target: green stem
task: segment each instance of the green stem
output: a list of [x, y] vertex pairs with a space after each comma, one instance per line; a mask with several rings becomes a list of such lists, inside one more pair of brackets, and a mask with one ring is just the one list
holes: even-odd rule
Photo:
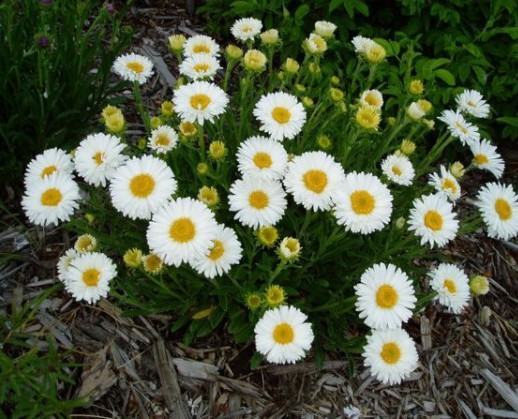
[[280, 274], [286, 265], [286, 262], [284, 261], [280, 261], [276, 268], [268, 280], [268, 285], [271, 285], [276, 277]]
[[151, 128], [149, 115], [145, 109], [143, 101], [139, 83], [134, 81], [133, 86], [133, 92], [137, 108], [145, 127], [146, 132], [148, 135], [151, 131]]

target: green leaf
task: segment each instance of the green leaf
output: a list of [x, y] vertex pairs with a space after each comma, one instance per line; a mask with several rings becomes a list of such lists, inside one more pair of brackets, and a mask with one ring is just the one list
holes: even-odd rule
[[344, 3], [344, 0], [331, 0], [330, 4], [329, 5], [329, 13], [333, 12], [335, 10]]
[[295, 20], [301, 22], [305, 16], [309, 13], [310, 9], [309, 5], [305, 4], [304, 4], [300, 6], [299, 6], [296, 11], [295, 14]]
[[506, 116], [502, 117], [496, 118], [497, 121], [511, 126], [514, 127], [518, 128], [518, 117], [515, 117]]
[[250, 369], [253, 370], [257, 368], [262, 362], [264, 359], [264, 358], [262, 354], [258, 352], [255, 352], [253, 356], [250, 359]]
[[455, 78], [453, 74], [449, 71], [445, 69], [438, 69], [436, 70], [435, 71], [435, 76], [443, 81], [450, 86], [454, 86], [455, 84]]

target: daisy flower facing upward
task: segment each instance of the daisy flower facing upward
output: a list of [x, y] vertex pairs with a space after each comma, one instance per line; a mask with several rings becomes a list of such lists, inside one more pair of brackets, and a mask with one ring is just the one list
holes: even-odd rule
[[229, 203], [231, 211], [236, 212], [235, 218], [240, 221], [243, 225], [254, 228], [274, 225], [281, 219], [284, 214], [287, 204], [284, 191], [279, 182], [270, 180], [265, 180], [252, 177], [248, 177], [242, 180], [236, 180], [230, 188]]
[[184, 56], [187, 57], [191, 57], [200, 54], [208, 54], [216, 57], [219, 55], [219, 51], [220, 47], [211, 37], [204, 35], [196, 35], [187, 39], [183, 46]]
[[272, 139], [260, 136], [254, 136], [241, 143], [237, 152], [238, 169], [243, 176], [255, 176], [260, 178], [273, 180], [280, 179], [284, 174], [287, 165], [288, 155], [283, 146], [278, 142]]
[[343, 184], [333, 198], [335, 205], [334, 211], [338, 224], [343, 225], [349, 230], [355, 233], [368, 234], [381, 229], [389, 222], [392, 212], [392, 196], [388, 188], [374, 175], [367, 173], [362, 173], [352, 172], [347, 175]]
[[284, 184], [288, 192], [293, 195], [294, 201], [309, 210], [329, 210], [332, 205], [332, 197], [340, 188], [345, 178], [345, 176], [342, 166], [334, 160], [332, 156], [321, 151], [307, 152], [295, 157], [288, 163], [288, 167], [284, 179]]
[[230, 270], [232, 266], [240, 261], [242, 253], [242, 247], [235, 232], [230, 228], [218, 225], [215, 239], [213, 240], [213, 244], [208, 254], [197, 258], [192, 263], [193, 268], [199, 273], [208, 278], [212, 278], [222, 275]]
[[182, 86], [175, 91], [173, 101], [176, 112], [180, 115], [182, 119], [191, 122], [196, 122], [201, 125], [206, 121], [212, 122], [218, 116], [224, 113], [229, 100], [227, 95], [223, 90], [213, 83], [202, 81], [198, 81]]
[[486, 118], [489, 116], [490, 110], [489, 104], [484, 100], [482, 95], [478, 91], [474, 90], [466, 90], [458, 95], [455, 100], [460, 111], [468, 114], [477, 118]]
[[178, 135], [175, 130], [171, 126], [163, 125], [151, 131], [151, 135], [148, 141], [148, 147], [152, 150], [158, 153], [166, 153], [175, 148], [178, 142]]
[[455, 238], [459, 224], [456, 215], [453, 211], [453, 206], [441, 195], [436, 194], [424, 196], [413, 201], [413, 207], [410, 212], [409, 223], [409, 230], [414, 231], [416, 235], [421, 237], [421, 244], [428, 243], [432, 248], [436, 245], [441, 247]]
[[118, 169], [111, 182], [110, 187], [110, 191], [112, 202], [115, 208], [127, 217], [134, 219], [149, 219], [154, 211], [161, 207], [176, 191], [177, 185], [173, 172], [164, 161], [156, 157], [146, 155], [140, 158], [134, 157]]
[[380, 329], [401, 327], [402, 323], [407, 321], [412, 315], [412, 311], [415, 307], [416, 300], [415, 293], [412, 283], [404, 272], [397, 267], [391, 264], [376, 264], [364, 272], [359, 283], [355, 287], [357, 299], [356, 306], [360, 318], [365, 319], [365, 323], [371, 328]]
[[118, 57], [114, 63], [112, 70], [124, 80], [131, 82], [136, 82], [141, 85], [145, 83], [153, 74], [153, 64], [147, 57], [132, 53]]
[[436, 300], [437, 300], [455, 314], [461, 313], [464, 308], [468, 303], [470, 296], [469, 280], [465, 273], [455, 265], [443, 263], [441, 264], [429, 274], [431, 278], [431, 288], [437, 292]]
[[112, 279], [116, 277], [117, 273], [116, 267], [110, 258], [103, 254], [94, 252], [95, 253], [86, 253], [74, 258], [69, 267], [66, 274], [68, 284], [67, 289], [77, 301], [84, 300], [89, 303], [95, 303], [101, 298], [107, 296], [109, 289], [109, 284]]
[[257, 323], [255, 327], [255, 342], [257, 351], [264, 355], [268, 362], [278, 364], [294, 363], [305, 357], [306, 353], [311, 347], [314, 337], [310, 322], [306, 322], [307, 316], [298, 309], [291, 306], [283, 306], [266, 311], [263, 316]]
[[466, 121], [460, 112], [456, 112], [451, 110], [446, 110], [441, 113], [441, 116], [437, 118], [445, 123], [449, 131], [452, 136], [459, 139], [463, 145], [469, 145], [475, 141], [477, 141], [481, 138], [477, 127], [474, 125]]
[[195, 55], [185, 58], [182, 62], [179, 67], [180, 74], [184, 75], [192, 80], [207, 79], [212, 80], [221, 67], [217, 58], [209, 54], [195, 54]]
[[469, 146], [473, 154], [473, 165], [480, 169], [487, 170], [493, 174], [498, 179], [502, 176], [505, 166], [504, 162], [496, 147], [490, 144], [487, 140], [484, 139], [479, 141], [475, 141]]
[[363, 350], [363, 354], [365, 366], [369, 367], [372, 375], [384, 384], [394, 385], [395, 384], [400, 384], [402, 380], [406, 378], [417, 368], [418, 356], [415, 343], [405, 330], [399, 329], [389, 329], [385, 330], [374, 330], [367, 338], [367, 343]]
[[61, 221], [68, 221], [78, 206], [79, 197], [79, 187], [67, 174], [53, 174], [42, 179], [28, 184], [22, 202], [22, 206], [27, 216], [31, 222], [37, 225], [45, 226], [51, 224], [57, 224]]
[[263, 95], [255, 106], [253, 113], [256, 118], [261, 124], [260, 129], [269, 134], [274, 140], [292, 139], [300, 133], [306, 120], [306, 112], [303, 106], [295, 96], [282, 92], [276, 92]]
[[440, 168], [440, 173], [432, 173], [430, 176], [429, 184], [435, 188], [438, 193], [443, 194], [449, 199], [454, 202], [460, 198], [461, 194], [461, 189], [459, 184], [457, 180], [451, 173], [447, 168], [441, 165]]
[[159, 209], [153, 216], [147, 230], [147, 241], [151, 251], [161, 257], [166, 264], [177, 266], [184, 262], [193, 264], [198, 259], [208, 255], [214, 247], [214, 242], [217, 238], [218, 227], [213, 214], [204, 203], [190, 198], [178, 198]]
[[412, 164], [409, 159], [405, 155], [399, 154], [393, 154], [386, 157], [383, 161], [381, 165], [382, 170], [384, 175], [391, 181], [395, 183], [403, 186], [407, 186], [411, 185], [413, 180], [415, 176], [415, 171]]
[[25, 174], [24, 182], [26, 186], [47, 177], [48, 176], [59, 173], [70, 176], [73, 171], [73, 165], [72, 160], [69, 154], [62, 150], [57, 148], [52, 148], [45, 151], [34, 158], [28, 165]]
[[378, 90], [372, 89], [374, 90], [367, 90], [363, 92], [360, 98], [360, 104], [363, 106], [371, 106], [379, 110], [381, 110], [382, 107], [384, 102], [383, 99], [382, 93]]
[[89, 135], [81, 142], [75, 152], [74, 159], [76, 171], [88, 183], [95, 186], [105, 186], [109, 180], [113, 177], [119, 167], [126, 161], [127, 157], [122, 153], [126, 146], [120, 142], [119, 138], [112, 135], [101, 133]]
[[489, 237], [507, 240], [514, 238], [518, 233], [518, 196], [510, 185], [503, 185], [499, 183], [488, 183], [482, 187], [477, 196], [477, 204], [487, 228]]
[[231, 30], [232, 35], [238, 40], [244, 42], [254, 39], [261, 31], [263, 26], [261, 21], [257, 19], [253, 18], [240, 18], [232, 25]]

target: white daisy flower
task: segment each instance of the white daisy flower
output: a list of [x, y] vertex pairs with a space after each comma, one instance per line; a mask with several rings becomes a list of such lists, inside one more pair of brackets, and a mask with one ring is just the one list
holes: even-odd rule
[[461, 189], [459, 184], [457, 180], [445, 166], [441, 165], [440, 168], [440, 173], [431, 173], [429, 180], [429, 185], [433, 186], [439, 194], [443, 194], [449, 199], [454, 202], [460, 198], [461, 194]]
[[70, 155], [64, 151], [58, 148], [51, 148], [53, 149], [48, 149], [31, 160], [26, 169], [24, 182], [26, 186], [53, 174], [63, 174], [69, 176], [73, 173], [73, 164]]
[[376, 329], [397, 328], [410, 319], [417, 300], [415, 296], [414, 288], [406, 273], [397, 267], [391, 264], [386, 265], [381, 263], [373, 266], [365, 271], [362, 275], [360, 281], [355, 287], [355, 291], [357, 298], [356, 305], [356, 309], [359, 313], [359, 317], [364, 320], [367, 326]]
[[480, 139], [480, 135], [478, 129], [478, 127], [466, 121], [460, 112], [456, 112], [452, 110], [444, 110], [438, 118], [440, 120], [446, 124], [449, 131], [452, 136], [459, 139], [463, 145], [470, 145], [471, 143]]
[[48, 176], [40, 180], [34, 181], [27, 185], [24, 197], [22, 199], [22, 206], [26, 215], [31, 222], [37, 225], [45, 226], [51, 224], [57, 224], [61, 221], [68, 221], [78, 206], [78, 202], [80, 197], [78, 185], [66, 174], [59, 173]]
[[501, 177], [505, 168], [505, 163], [501, 156], [497, 151], [497, 148], [484, 139], [479, 141], [475, 141], [470, 144], [470, 148], [473, 154], [473, 165], [477, 168], [490, 171], [498, 180]]
[[217, 57], [219, 54], [220, 47], [211, 37], [204, 35], [196, 35], [187, 39], [184, 45], [184, 57], [190, 57], [199, 54], [208, 54]]
[[196, 81], [189, 84], [184, 85], [175, 90], [173, 101], [175, 107], [175, 111], [181, 116], [181, 119], [190, 122], [197, 122], [202, 125], [206, 121], [212, 122], [214, 118], [224, 113], [229, 100], [227, 94], [215, 84], [207, 81]]
[[235, 21], [231, 28], [231, 32], [234, 37], [238, 40], [244, 42], [254, 39], [261, 31], [263, 26], [261, 21], [255, 18], [242, 18]]
[[517, 236], [518, 232], [518, 196], [513, 189], [511, 185], [505, 185], [498, 183], [488, 183], [482, 187], [477, 196], [477, 205], [481, 213], [483, 219], [487, 227], [489, 237], [501, 239], [505, 240], [509, 240]]
[[73, 259], [66, 273], [66, 277], [67, 289], [77, 301], [83, 300], [91, 304], [108, 295], [110, 281], [117, 276], [117, 270], [115, 265], [111, 259], [102, 253], [94, 252], [82, 254]]
[[73, 248], [69, 248], [59, 259], [57, 265], [57, 277], [65, 286], [68, 290], [68, 281], [69, 277], [67, 274], [72, 262], [78, 257], [80, 253]]
[[365, 54], [368, 50], [375, 43], [372, 39], [358, 35], [357, 35], [351, 41], [357, 54]]
[[276, 180], [282, 178], [286, 169], [288, 159], [288, 155], [285, 149], [279, 142], [267, 137], [259, 136], [252, 136], [242, 143], [240, 145], [237, 152], [238, 170], [244, 177], [251, 176], [269, 180]]
[[199, 258], [209, 255], [217, 237], [218, 227], [213, 214], [205, 204], [192, 198], [179, 198], [170, 202], [154, 213], [147, 230], [147, 240], [150, 250], [162, 258], [166, 264], [177, 266], [184, 262], [193, 263]]
[[195, 54], [195, 55], [187, 57], [183, 60], [179, 67], [180, 74], [184, 75], [193, 80], [205, 79], [212, 80], [221, 67], [217, 58], [209, 54]]
[[433, 290], [437, 292], [436, 300], [449, 309], [453, 313], [458, 314], [462, 312], [469, 302], [470, 296], [469, 280], [464, 271], [452, 264], [443, 263], [429, 273], [431, 280], [430, 285]]
[[287, 204], [285, 193], [280, 183], [276, 181], [256, 178], [254, 177], [247, 177], [247, 178], [236, 180], [231, 186], [228, 198], [231, 211], [236, 212], [235, 217], [243, 225], [254, 228], [275, 225], [283, 217]]
[[139, 158], [134, 157], [127, 161], [125, 165], [121, 166], [113, 177], [110, 186], [110, 191], [112, 202], [115, 208], [126, 216], [132, 219], [149, 219], [154, 211], [155, 211], [168, 201], [176, 191], [177, 185], [173, 172], [163, 160], [153, 156], [146, 155]]
[[373, 89], [371, 90], [367, 90], [362, 93], [360, 97], [360, 104], [363, 106], [371, 106], [376, 109], [381, 110], [384, 102], [382, 94], [379, 90]]
[[75, 152], [74, 158], [75, 168], [78, 174], [88, 183], [95, 186], [105, 186], [109, 180], [113, 177], [119, 167], [126, 161], [127, 157], [122, 153], [127, 145], [121, 143], [117, 136], [101, 133], [97, 133], [89, 135], [81, 141]]
[[332, 156], [321, 151], [306, 152], [295, 157], [288, 163], [288, 167], [284, 179], [284, 184], [287, 190], [293, 197], [296, 203], [302, 205], [309, 210], [329, 210], [332, 205], [332, 197], [338, 191], [345, 179], [345, 175], [342, 166], [334, 160]]
[[404, 155], [400, 154], [393, 154], [386, 157], [383, 161], [381, 165], [382, 171], [385, 176], [390, 180], [395, 183], [400, 185], [407, 186], [411, 185], [413, 180], [415, 176], [415, 171], [411, 162], [409, 158]]
[[306, 352], [310, 350], [314, 337], [311, 324], [307, 322], [307, 316], [298, 309], [292, 306], [281, 306], [266, 311], [263, 316], [257, 323], [254, 330], [255, 334], [255, 343], [257, 351], [264, 355], [268, 362], [278, 364], [294, 363], [299, 360], [305, 357]]
[[148, 140], [148, 147], [152, 150], [158, 153], [166, 153], [170, 151], [175, 148], [178, 142], [178, 135], [175, 130], [171, 127], [166, 125], [162, 125], [152, 131], [149, 139]]
[[389, 329], [385, 330], [373, 330], [371, 334], [367, 337], [367, 343], [363, 350], [364, 365], [370, 368], [371, 375], [384, 384], [394, 385], [399, 384], [405, 379], [417, 368], [418, 356], [415, 343], [405, 330], [401, 329]]
[[306, 112], [303, 106], [295, 96], [282, 92], [264, 94], [256, 104], [253, 113], [256, 118], [261, 124], [260, 128], [263, 132], [267, 132], [274, 140], [292, 139], [300, 133], [306, 120]]
[[474, 90], [466, 90], [460, 94], [456, 96], [456, 101], [458, 108], [458, 110], [464, 113], [467, 113], [477, 118], [487, 118], [490, 113], [490, 107], [488, 103], [484, 100], [482, 95], [478, 91]]
[[315, 33], [311, 33], [309, 37], [304, 40], [303, 45], [309, 53], [314, 54], [323, 54], [328, 48], [326, 40], [321, 36]]
[[327, 39], [332, 37], [337, 28], [337, 27], [334, 23], [327, 21], [317, 21], [314, 25], [315, 33]]
[[153, 74], [153, 63], [146, 57], [141, 55], [130, 53], [118, 57], [113, 64], [113, 71], [125, 81], [136, 82], [141, 85], [145, 83]]
[[459, 225], [456, 215], [453, 211], [453, 207], [443, 195], [435, 194], [428, 195], [415, 199], [413, 203], [408, 222], [409, 226], [409, 230], [413, 231], [416, 235], [421, 237], [421, 244], [428, 243], [432, 248], [436, 245], [441, 247], [455, 238]]
[[230, 271], [231, 267], [240, 261], [242, 254], [242, 246], [234, 230], [218, 224], [215, 238], [208, 254], [197, 258], [192, 261], [192, 266], [198, 273], [203, 275], [207, 278], [214, 278]]
[[358, 172], [352, 172], [347, 175], [343, 184], [339, 191], [334, 195], [333, 199], [335, 203], [334, 213], [338, 223], [345, 226], [347, 230], [355, 233], [368, 234], [381, 229], [389, 222], [392, 212], [392, 196], [388, 188], [381, 182], [379, 178], [369, 173]]

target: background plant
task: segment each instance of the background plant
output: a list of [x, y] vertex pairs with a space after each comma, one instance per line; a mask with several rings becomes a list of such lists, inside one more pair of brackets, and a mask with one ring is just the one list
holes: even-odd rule
[[90, 129], [93, 117], [97, 115], [109, 96], [120, 91], [122, 85], [109, 83], [110, 69], [115, 57], [129, 45], [131, 34], [121, 23], [124, 10], [116, 11], [94, 0], [5, 0], [0, 5], [0, 106], [0, 158], [2, 162], [0, 174], [4, 180], [19, 182], [23, 168], [31, 157], [46, 148], [65, 145], [72, 148], [81, 136]]

